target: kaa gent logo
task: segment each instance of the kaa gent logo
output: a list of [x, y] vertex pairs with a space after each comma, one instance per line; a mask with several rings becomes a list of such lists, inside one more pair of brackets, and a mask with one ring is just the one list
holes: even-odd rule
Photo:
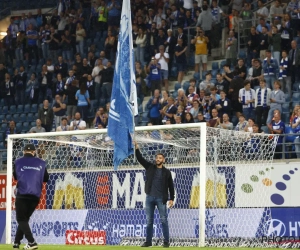
[[265, 227], [266, 236], [284, 236], [286, 232], [286, 228], [285, 224], [281, 221], [276, 219], [272, 219], [266, 222], [264, 227]]

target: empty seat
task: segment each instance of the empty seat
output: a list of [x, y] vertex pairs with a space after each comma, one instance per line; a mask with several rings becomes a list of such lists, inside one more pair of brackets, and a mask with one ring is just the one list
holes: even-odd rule
[[15, 105], [11, 105], [9, 109], [9, 112], [12, 114], [16, 113], [17, 107]]
[[12, 119], [16, 122], [20, 121], [19, 120], [20, 115], [18, 114], [13, 114]]
[[289, 104], [288, 103], [284, 103], [282, 106], [282, 112], [289, 112]]
[[4, 133], [7, 129], [8, 126], [7, 123], [2, 123], [0, 129], [0, 133]]
[[12, 115], [11, 114], [7, 114], [5, 117], [5, 120], [8, 122], [12, 120]]
[[24, 106], [22, 105], [18, 105], [17, 108], [16, 113], [21, 114], [24, 112]]
[[24, 104], [24, 113], [30, 113], [31, 111], [31, 109], [30, 104], [26, 104], [25, 106]]
[[27, 117], [25, 113], [21, 114], [20, 113], [19, 120], [20, 122], [24, 122], [27, 121]]
[[219, 63], [217, 62], [212, 62], [212, 70], [219, 70]]
[[36, 104], [32, 104], [31, 107], [31, 111], [29, 112], [36, 113], [38, 112], [38, 105]]
[[29, 113], [28, 112], [27, 117], [26, 121], [28, 122], [30, 122], [34, 121], [34, 118], [33, 113]]
[[22, 127], [23, 127], [21, 122], [17, 122], [19, 123], [16, 123], [16, 129], [19, 133], [20, 132], [22, 131]]
[[30, 128], [29, 127], [29, 122], [23, 122], [22, 131], [25, 131], [27, 133], [28, 132]]
[[293, 93], [292, 100], [294, 102], [300, 102], [300, 93], [295, 93], [297, 92]]

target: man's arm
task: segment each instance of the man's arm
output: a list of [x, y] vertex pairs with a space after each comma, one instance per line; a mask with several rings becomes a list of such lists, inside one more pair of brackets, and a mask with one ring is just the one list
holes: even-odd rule
[[175, 196], [174, 186], [173, 179], [170, 171], [170, 175], [168, 179], [168, 187], [170, 195], [169, 207], [172, 207], [173, 205], [173, 203]]
[[44, 177], [43, 178], [43, 182], [48, 182], [49, 178], [49, 173], [47, 172], [47, 168], [45, 168]]
[[16, 171], [15, 168], [15, 164], [13, 162], [13, 176], [16, 181], [17, 179]]
[[147, 170], [152, 164], [143, 158], [141, 154], [137, 143], [134, 141], [133, 143], [135, 147], [135, 152], [138, 162]]

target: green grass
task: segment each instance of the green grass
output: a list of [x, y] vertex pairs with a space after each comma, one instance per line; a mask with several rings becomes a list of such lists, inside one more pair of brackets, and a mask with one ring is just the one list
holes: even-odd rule
[[[76, 249], [81, 250], [79, 249], [86, 250], [94, 249], [103, 250], [123, 250], [140, 249], [140, 247], [136, 246], [78, 246], [72, 245], [68, 246], [64, 245], [39, 245], [39, 250], [54, 250], [58, 249], [59, 250], [72, 249]], [[12, 250], [12, 245], [0, 245], [0, 249], [3, 250]], [[226, 250], [249, 250], [249, 248], [223, 248]], [[194, 250], [198, 248], [194, 247], [180, 247], [180, 249], [187, 250]], [[212, 250], [220, 250], [220, 248], [207, 248], [205, 249]], [[149, 249], [164, 249], [161, 247], [152, 247]], [[268, 250], [275, 250], [275, 248], [268, 248]], [[24, 245], [21, 245], [20, 249], [24, 249], [23, 248]], [[174, 248], [179, 249], [179, 247], [171, 247], [169, 248]], [[255, 250], [258, 249], [264, 249], [262, 248], [255, 248]]]

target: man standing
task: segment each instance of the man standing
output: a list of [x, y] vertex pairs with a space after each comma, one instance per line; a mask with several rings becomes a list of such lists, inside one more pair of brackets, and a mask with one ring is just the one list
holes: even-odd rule
[[50, 132], [52, 127], [54, 117], [52, 108], [49, 107], [49, 103], [48, 100], [44, 100], [43, 105], [44, 106], [40, 108], [38, 112], [38, 120], [39, 118], [42, 122], [42, 127], [44, 127], [46, 131], [46, 132]]
[[263, 64], [264, 78], [266, 81], [267, 87], [271, 89], [272, 89], [272, 85], [275, 80], [276, 76], [276, 72], [278, 69], [278, 64], [277, 60], [273, 58], [270, 50], [266, 50], [265, 55], [266, 53], [266, 58], [264, 59]]
[[196, 27], [197, 30], [195, 38], [190, 42], [193, 44], [195, 44], [195, 73], [201, 72], [200, 71], [200, 63], [202, 63], [202, 72], [206, 72], [207, 70], [207, 58], [208, 50], [207, 45], [209, 41], [208, 37], [204, 36], [204, 32], [202, 31], [200, 27]]
[[266, 87], [266, 83], [264, 79], [260, 80], [260, 88], [256, 90], [255, 101], [255, 109], [256, 119], [255, 119], [260, 129], [262, 125], [266, 125], [267, 115], [268, 117], [268, 112], [270, 108], [270, 101], [271, 89], [270, 89]]
[[15, 239], [13, 248], [19, 249], [19, 246], [24, 235], [28, 242], [24, 249], [38, 249], [38, 246], [34, 239], [28, 223], [30, 218], [39, 202], [42, 190], [43, 182], [47, 182], [49, 178], [49, 175], [46, 168], [46, 162], [39, 158], [35, 158], [36, 152], [35, 146], [32, 144], [27, 144], [24, 149], [24, 156], [18, 159], [14, 163], [14, 169], [13, 173], [14, 179], [18, 181], [17, 186], [17, 191], [15, 204], [16, 210], [16, 219], [18, 223], [18, 226]]
[[159, 64], [160, 64], [161, 68], [161, 74], [162, 78], [165, 88], [166, 91], [168, 91], [168, 68], [169, 58], [169, 54], [164, 51], [164, 47], [165, 46], [161, 45], [159, 47], [159, 54], [158, 52], [155, 56], [155, 59], [157, 59]]
[[53, 106], [53, 110], [55, 117], [55, 123], [56, 129], [59, 125], [60, 127], [60, 122], [63, 116], [64, 117], [66, 115], [67, 107], [65, 103], [64, 104], [60, 95], [56, 95], [55, 98], [55, 102]]
[[[281, 117], [279, 113], [275, 113], [274, 116], [274, 120], [268, 126], [269, 129], [271, 134], [284, 134], [285, 132], [285, 124], [282, 120], [281, 122]], [[282, 153], [282, 148], [283, 136], [279, 136], [275, 150], [274, 159], [281, 159]]]
[[297, 42], [298, 41], [294, 40], [291, 42], [291, 46], [292, 48], [289, 52], [288, 59], [289, 63], [289, 67], [290, 71], [291, 79], [292, 84], [294, 84], [296, 80], [297, 76], [300, 77], [299, 69], [300, 65], [300, 51], [297, 47]]
[[150, 120], [153, 125], [160, 125], [162, 124], [162, 120], [160, 112], [159, 112], [161, 108], [161, 105], [159, 101], [160, 95], [160, 91], [157, 89], [154, 90], [154, 95], [150, 98], [146, 106], [149, 111], [149, 115], [147, 116], [151, 119]]
[[142, 166], [146, 169], [146, 176], [147, 182], [145, 183], [146, 203], [146, 216], [147, 220], [146, 239], [142, 247], [148, 247], [152, 246], [153, 228], [154, 215], [155, 205], [158, 208], [162, 225], [162, 229], [164, 238], [164, 247], [169, 247], [169, 229], [167, 215], [167, 201], [169, 209], [173, 206], [174, 196], [174, 186], [172, 176], [170, 170], [166, 169], [163, 165], [165, 162], [165, 156], [161, 153], [156, 153], [155, 164], [147, 161], [143, 158], [138, 146], [137, 142], [134, 142], [135, 147], [135, 151], [137, 159]]
[[252, 88], [251, 90], [251, 85], [249, 80], [246, 80], [244, 83], [244, 88], [240, 89], [239, 92], [239, 101], [243, 106], [243, 113], [245, 116], [246, 120], [248, 120], [250, 118], [254, 118], [254, 110], [255, 96], [255, 92]]

